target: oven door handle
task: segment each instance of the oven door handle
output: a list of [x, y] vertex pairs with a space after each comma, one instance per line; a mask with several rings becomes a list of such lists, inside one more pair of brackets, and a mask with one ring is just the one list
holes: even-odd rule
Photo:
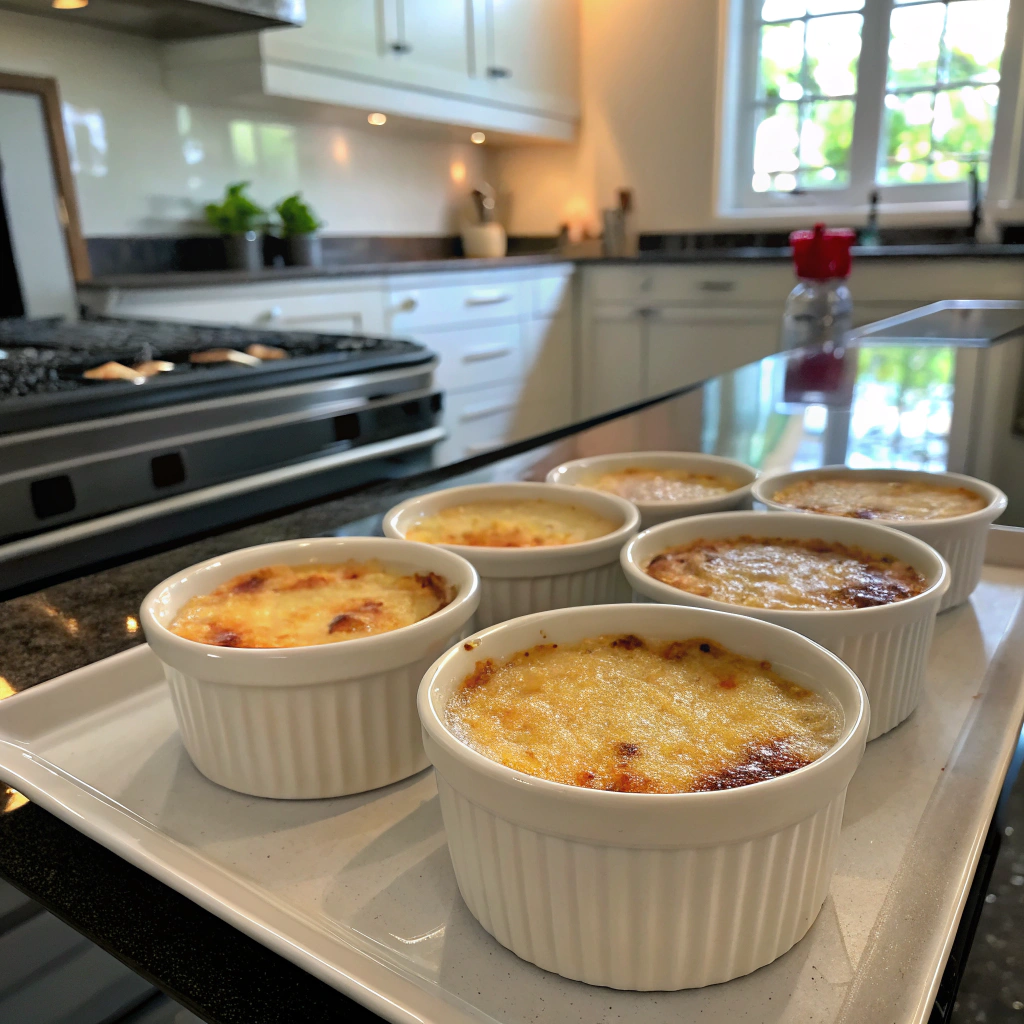
[[0, 567], [7, 560], [32, 554], [185, 510], [207, 503], [237, 496], [273, 485], [285, 483], [324, 471], [424, 448], [444, 439], [447, 435], [443, 427], [433, 427], [408, 434], [371, 443], [234, 480], [179, 494], [114, 513], [38, 534], [0, 546]]

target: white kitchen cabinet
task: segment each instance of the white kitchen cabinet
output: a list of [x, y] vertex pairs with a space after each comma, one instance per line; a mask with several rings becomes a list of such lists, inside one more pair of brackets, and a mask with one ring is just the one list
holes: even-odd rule
[[527, 105], [535, 109], [574, 114], [578, 104], [579, 58], [579, 12], [577, 0], [472, 0], [476, 17], [475, 50], [477, 73], [492, 83], [491, 95], [496, 99]]
[[646, 319], [645, 398], [714, 377], [771, 354], [778, 348], [780, 326], [777, 311], [771, 308], [759, 309], [684, 308], [655, 310]]
[[752, 264], [714, 263], [648, 266], [594, 266], [586, 267], [582, 291], [580, 358], [583, 370], [582, 409], [588, 415], [603, 413], [713, 377], [770, 354], [777, 349], [782, 309], [791, 283], [777, 263]]
[[453, 82], [463, 79], [471, 74], [471, 41], [467, 35], [467, 0], [394, 0], [396, 16], [395, 37], [389, 45], [399, 71], [403, 66], [410, 69], [414, 82], [420, 80], [419, 75], [448, 75]]
[[583, 340], [581, 358], [583, 369], [582, 409], [585, 416], [594, 416], [641, 401], [646, 383], [644, 318], [640, 311], [630, 308], [613, 308], [596, 311], [590, 321], [590, 328]]
[[[484, 0], [307, 0], [307, 22], [301, 27], [165, 44], [162, 53], [164, 83], [175, 96], [188, 102], [239, 102], [275, 110], [283, 100], [340, 106], [359, 112], [349, 117], [361, 121], [369, 111], [449, 125], [564, 141], [573, 140], [579, 116], [578, 71], [578, 0], [495, 0], [489, 13], [482, 8]], [[496, 78], [486, 70], [505, 60], [510, 76]]]
[[385, 328], [383, 279], [370, 278], [338, 279], [323, 278], [306, 281], [202, 287], [183, 289], [83, 289], [80, 298], [90, 309], [106, 315], [198, 323], [231, 324], [271, 329], [333, 333], [383, 334]]
[[443, 424], [449, 435], [438, 451], [445, 462], [474, 456], [511, 442], [571, 423], [575, 407], [571, 265], [555, 265], [526, 269], [431, 273], [391, 277], [386, 306], [387, 333], [411, 338], [428, 346], [441, 358], [436, 377], [446, 393]]

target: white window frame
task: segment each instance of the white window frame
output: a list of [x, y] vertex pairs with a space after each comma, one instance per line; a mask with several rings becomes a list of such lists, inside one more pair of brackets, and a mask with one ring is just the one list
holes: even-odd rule
[[[969, 182], [875, 186], [875, 179], [883, 123], [890, 15], [894, 0], [865, 0], [861, 55], [859, 62], [849, 187], [813, 190], [801, 193], [755, 192], [751, 186], [759, 25], [760, 0], [720, 0], [720, 58], [716, 200], [717, 215], [722, 220], [791, 221], [800, 210], [814, 217], [866, 212], [870, 193], [877, 188], [882, 212], [946, 216], [970, 209]], [[1016, 205], [1021, 153], [1017, 111], [1024, 113], [1020, 68], [1024, 37], [1024, 0], [1011, 0], [1000, 82], [1000, 98], [995, 124], [986, 197], [989, 208]]]

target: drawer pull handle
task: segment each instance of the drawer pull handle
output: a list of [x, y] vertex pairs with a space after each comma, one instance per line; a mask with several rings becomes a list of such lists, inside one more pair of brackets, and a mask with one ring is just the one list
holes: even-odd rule
[[502, 403], [495, 403], [488, 405], [481, 405], [464, 409], [458, 418], [462, 422], [467, 422], [482, 418], [499, 413], [510, 411], [515, 406], [510, 403], [504, 402]]
[[470, 363], [505, 357], [513, 353], [513, 349], [508, 346], [493, 346], [484, 348], [483, 347], [466, 351], [461, 357], [463, 362]]
[[465, 302], [466, 306], [477, 306], [499, 304], [511, 300], [513, 297], [512, 293], [499, 291], [482, 291], [473, 293], [466, 297]]
[[706, 280], [699, 283], [699, 289], [706, 292], [725, 293], [735, 290], [736, 282], [725, 280]]
[[411, 312], [417, 309], [418, 303], [414, 297], [407, 297], [399, 302], [394, 309], [394, 312]]
[[280, 306], [273, 306], [272, 308], [262, 313], [256, 318], [258, 322], [267, 323], [280, 321], [283, 317], [283, 313]]

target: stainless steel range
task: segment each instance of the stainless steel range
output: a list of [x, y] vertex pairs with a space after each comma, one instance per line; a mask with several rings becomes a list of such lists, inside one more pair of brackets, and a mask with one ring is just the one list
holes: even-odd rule
[[254, 515], [402, 471], [401, 457], [419, 459], [415, 468], [425, 468], [424, 452], [444, 435], [438, 423], [443, 398], [432, 386], [436, 358], [424, 347], [399, 339], [311, 334], [99, 318], [77, 321], [0, 319], [0, 592], [99, 560], [105, 547], [113, 552], [156, 546], [247, 514]]

